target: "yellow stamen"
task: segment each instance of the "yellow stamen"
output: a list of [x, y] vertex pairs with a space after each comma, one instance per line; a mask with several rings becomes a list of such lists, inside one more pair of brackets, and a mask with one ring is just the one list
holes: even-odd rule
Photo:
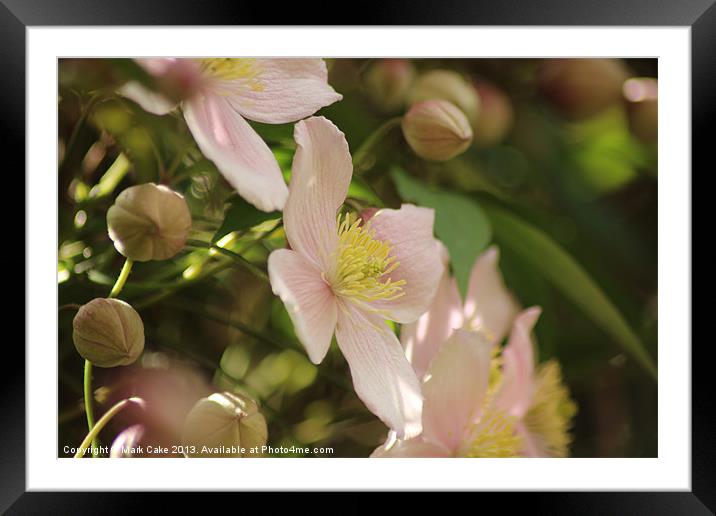
[[390, 243], [375, 240], [375, 232], [371, 230], [369, 222], [361, 226], [361, 219], [351, 215], [338, 216], [338, 244], [334, 266], [326, 278], [337, 295], [353, 300], [365, 302], [394, 300], [404, 295], [403, 288], [406, 280], [392, 281], [389, 275], [397, 269], [400, 264], [391, 253]]
[[473, 430], [465, 456], [476, 458], [493, 458], [516, 457], [522, 448], [522, 441], [515, 431], [515, 418], [508, 416], [502, 412], [496, 410], [488, 409], [475, 426]]
[[529, 432], [539, 441], [539, 445], [547, 457], [566, 457], [569, 452], [569, 448], [572, 438], [569, 432], [573, 418], [577, 411], [577, 406], [569, 396], [569, 392], [562, 380], [562, 376], [559, 364], [553, 359], [541, 365], [537, 370], [533, 402], [528, 410], [524, 421]]
[[255, 91], [262, 91], [264, 87], [260, 80], [260, 68], [256, 59], [248, 58], [207, 58], [199, 60], [204, 72], [213, 78], [238, 83], [234, 86], [246, 86]]

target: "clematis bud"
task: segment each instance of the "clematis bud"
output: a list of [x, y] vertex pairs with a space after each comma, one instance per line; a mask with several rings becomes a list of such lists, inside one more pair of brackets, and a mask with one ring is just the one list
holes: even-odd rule
[[159, 89], [159, 92], [176, 103], [192, 96], [200, 86], [201, 80], [201, 69], [198, 63], [191, 59], [141, 58], [143, 59], [137, 59], [137, 63], [145, 69], [154, 79]]
[[261, 456], [261, 448], [267, 442], [267, 429], [266, 422], [255, 401], [247, 397], [224, 391], [199, 400], [187, 416], [182, 436], [182, 443], [186, 448], [186, 455], [193, 457], [234, 457]]
[[658, 83], [656, 79], [646, 78], [633, 78], [628, 80], [624, 83], [623, 92], [624, 96], [627, 101], [627, 111], [629, 126], [632, 133], [643, 142], [648, 143], [656, 142], [658, 137]]
[[448, 101], [455, 105], [464, 113], [471, 125], [477, 121], [480, 110], [480, 99], [476, 90], [458, 72], [447, 70], [433, 70], [420, 75], [417, 79], [409, 96], [409, 101], [413, 103], [424, 100], [435, 99], [440, 99]]
[[76, 349], [82, 357], [100, 367], [112, 367], [131, 364], [140, 356], [144, 348], [144, 328], [141, 318], [131, 305], [121, 300], [110, 298], [96, 298], [81, 307], [73, 320], [73, 338]]
[[549, 59], [544, 61], [539, 71], [538, 76], [539, 87], [544, 96], [554, 104], [556, 108], [565, 115], [575, 119], [583, 119], [595, 115], [616, 103], [620, 100], [622, 87], [629, 74], [627, 69], [621, 60], [611, 59], [594, 59], [576, 58], [574, 59]]
[[371, 99], [377, 107], [386, 112], [393, 112], [398, 110], [402, 107], [415, 76], [415, 69], [410, 61], [403, 59], [380, 59], [369, 70], [366, 75], [365, 82], [368, 94]]
[[487, 147], [500, 143], [511, 129], [514, 121], [514, 112], [512, 104], [508, 96], [499, 88], [486, 80], [478, 79], [473, 84], [479, 95], [481, 102], [480, 114], [473, 125], [475, 142], [478, 146]]
[[433, 161], [446, 161], [464, 152], [470, 145], [473, 135], [469, 122], [463, 112], [450, 102], [435, 99], [419, 102], [413, 105], [403, 118], [402, 125], [403, 133], [409, 145], [417, 155], [426, 160]]
[[126, 257], [138, 261], [161, 260], [171, 258], [185, 245], [192, 222], [189, 209], [183, 196], [164, 186], [158, 186], [152, 183], [148, 183], [128, 188], [121, 193], [107, 212], [108, 231], [117, 251]]

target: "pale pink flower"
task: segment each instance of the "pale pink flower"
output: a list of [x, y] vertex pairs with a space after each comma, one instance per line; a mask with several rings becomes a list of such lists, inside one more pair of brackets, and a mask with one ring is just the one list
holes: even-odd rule
[[495, 399], [495, 407], [514, 418], [516, 422], [515, 430], [522, 440], [521, 455], [527, 457], [564, 457], [568, 455], [571, 438], [569, 431], [577, 408], [563, 382], [560, 366], [556, 360], [550, 360], [537, 365], [534, 356], [535, 347], [530, 336], [531, 330], [536, 322], [540, 312], [538, 308], [532, 308], [525, 311], [517, 318], [508, 343], [501, 354], [502, 366], [502, 380]]
[[409, 359], [419, 378], [422, 378], [439, 349], [447, 340], [455, 329], [462, 328], [482, 331], [494, 342], [501, 342], [508, 332], [521, 307], [514, 297], [506, 288], [498, 267], [499, 251], [493, 246], [479, 256], [474, 265], [470, 275], [465, 303], [462, 302], [455, 278], [449, 274], [447, 266], [448, 258], [446, 249], [442, 248], [442, 255], [445, 266], [438, 290], [428, 311], [414, 323], [401, 327], [401, 339]]
[[[500, 383], [499, 370], [495, 368], [494, 355], [495, 343], [479, 330], [455, 329], [440, 348], [430, 364], [423, 381], [422, 390], [424, 398], [423, 417], [423, 433], [415, 438], [406, 440], [391, 433], [386, 442], [372, 453], [372, 457], [507, 457], [523, 455], [523, 436], [518, 427], [518, 417], [500, 398], [506, 383]], [[515, 320], [507, 348], [525, 347], [523, 340], [531, 347], [530, 332], [540, 313], [540, 308], [531, 308], [521, 313]], [[506, 395], [504, 402], [512, 401]]]
[[351, 156], [344, 135], [329, 121], [322, 117], [312, 117], [295, 125], [296, 148], [288, 197], [284, 210], [284, 226], [291, 249], [273, 250], [268, 261], [268, 270], [273, 290], [285, 304], [296, 331], [312, 362], [319, 364], [327, 354], [334, 332], [339, 347], [349, 364], [355, 390], [367, 407], [401, 437], [409, 438], [421, 432], [422, 401], [419, 383], [397, 338], [385, 322], [386, 318], [403, 324], [413, 322], [427, 309], [435, 293], [442, 271], [437, 242], [433, 236], [434, 210], [406, 204], [399, 209], [380, 209], [367, 222], [347, 216], [337, 216], [347, 194], [352, 174]]
[[[553, 360], [535, 368], [534, 345], [531, 334], [541, 312], [537, 306], [522, 311], [513, 296], [505, 287], [498, 265], [499, 253], [493, 246], [477, 259], [471, 274], [466, 302], [462, 304], [455, 280], [445, 271], [430, 309], [416, 323], [402, 327], [401, 340], [419, 377], [423, 379], [423, 433], [414, 439], [404, 440], [391, 433], [384, 445], [375, 450], [372, 457], [436, 457], [459, 456], [480, 457], [519, 456], [566, 456], [569, 440], [568, 429], [576, 408], [562, 382], [558, 365]], [[496, 348], [509, 331], [509, 340], [497, 359]]]
[[[183, 91], [189, 92], [189, 96], [181, 104], [187, 124], [203, 154], [214, 162], [219, 170], [242, 197], [263, 211], [282, 210], [287, 197], [287, 190], [281, 171], [271, 150], [245, 119], [270, 124], [280, 124], [298, 121], [343, 98], [327, 82], [327, 70], [323, 59], [224, 58], [210, 59], [188, 59], [155, 58], [137, 60], [151, 74], [160, 77], [170, 75], [183, 85]], [[157, 114], [165, 114], [175, 107], [173, 103], [159, 94], [151, 92], [137, 83], [129, 83], [120, 90], [122, 94], [136, 101], [147, 111]]]

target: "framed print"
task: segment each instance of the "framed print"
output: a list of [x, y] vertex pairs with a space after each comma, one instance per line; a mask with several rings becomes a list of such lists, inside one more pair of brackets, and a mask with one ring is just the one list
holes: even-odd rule
[[[618, 4], [546, 2], [554, 8], [466, 5], [451, 9], [417, 4], [398, 14], [357, 14], [350, 26], [280, 24], [289, 13], [238, 19], [230, 7], [188, 1], [141, 6], [98, 3], [95, 11], [67, 2], [6, 2], [2, 8], [3, 108], [8, 154], [26, 171], [25, 350], [6, 360], [1, 505], [11, 513], [111, 510], [130, 513], [143, 503], [124, 491], [528, 491], [539, 511], [709, 513], [713, 508], [713, 428], [704, 418], [713, 408], [703, 370], [710, 361], [691, 338], [691, 167], [706, 157], [704, 128], [713, 111], [713, 33], [716, 11], [709, 1], [691, 2], [678, 10], [635, 1]], [[19, 278], [16, 261], [7, 260], [7, 275]], [[103, 491], [77, 501], [79, 491]]]

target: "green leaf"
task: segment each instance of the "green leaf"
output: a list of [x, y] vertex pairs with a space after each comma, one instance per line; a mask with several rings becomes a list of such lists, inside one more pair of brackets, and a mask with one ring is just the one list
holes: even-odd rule
[[583, 310], [585, 314], [611, 336], [628, 352], [656, 379], [657, 373], [656, 366], [637, 335], [630, 327], [618, 309], [599, 286], [580, 265], [577, 261], [541, 230], [493, 203], [481, 204], [491, 220], [496, 239], [504, 248], [509, 250], [534, 268], [564, 294], [568, 298]]
[[401, 169], [396, 167], [390, 172], [401, 198], [435, 209], [435, 233], [448, 249], [453, 269], [461, 295], [465, 297], [471, 271], [477, 257], [487, 246], [491, 239], [492, 230], [490, 222], [477, 202], [461, 195], [432, 189], [417, 179], [410, 177]]
[[270, 212], [264, 212], [259, 210], [237, 195], [233, 195], [229, 200], [229, 206], [226, 210], [224, 220], [212, 239], [212, 242], [215, 242], [227, 234], [236, 231], [249, 229], [266, 221], [281, 218], [281, 213], [276, 211]]

